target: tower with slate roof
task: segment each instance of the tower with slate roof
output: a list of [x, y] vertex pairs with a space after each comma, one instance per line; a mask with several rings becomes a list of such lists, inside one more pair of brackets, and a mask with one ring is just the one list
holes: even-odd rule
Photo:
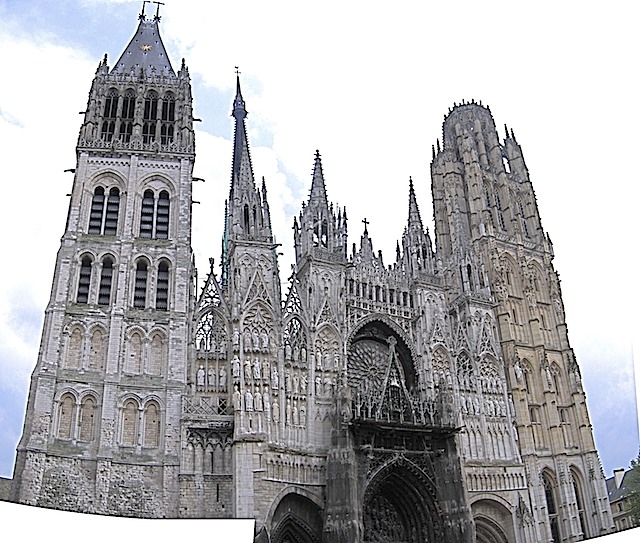
[[159, 35], [159, 15], [150, 19], [141, 14], [136, 34], [112, 68], [104, 57], [95, 74], [77, 144], [77, 159], [67, 221], [58, 254], [37, 365], [33, 371], [23, 436], [18, 446], [14, 498], [23, 503], [81, 511], [135, 516], [174, 517], [178, 515], [181, 404], [185, 388], [192, 302], [191, 189], [195, 153], [189, 71], [184, 64], [175, 72]]

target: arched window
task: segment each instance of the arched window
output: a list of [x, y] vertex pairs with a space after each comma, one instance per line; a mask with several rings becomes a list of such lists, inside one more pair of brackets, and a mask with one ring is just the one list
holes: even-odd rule
[[91, 335], [90, 340], [89, 363], [89, 370], [103, 370], [106, 351], [106, 343], [104, 333], [98, 328], [96, 328]]
[[71, 439], [73, 436], [73, 431], [75, 404], [75, 400], [73, 395], [69, 393], [62, 395], [59, 403], [58, 410], [57, 433], [57, 437], [61, 439]]
[[156, 122], [158, 115], [158, 95], [154, 91], [150, 91], [145, 99], [143, 117], [143, 143], [146, 144], [152, 143], [155, 139], [156, 133]]
[[65, 367], [72, 369], [79, 369], [81, 361], [83, 344], [83, 332], [79, 327], [75, 327], [69, 336], [67, 346]]
[[170, 199], [168, 191], [164, 190], [160, 191], [157, 199], [153, 190], [147, 189], [144, 193], [142, 201], [140, 224], [140, 237], [147, 238], [168, 239], [169, 229]]
[[583, 539], [588, 539], [590, 535], [587, 529], [587, 525], [585, 517], [584, 505], [584, 501], [582, 492], [581, 483], [580, 479], [576, 471], [572, 468], [571, 471], [571, 478], [572, 480], [574, 493], [576, 501], [576, 506], [578, 510], [581, 528], [583, 535]]
[[143, 348], [143, 343], [141, 335], [137, 332], [133, 332], [129, 338], [127, 348], [127, 356], [125, 362], [125, 373], [140, 374], [142, 370]]
[[115, 121], [117, 116], [118, 98], [118, 93], [116, 89], [110, 89], [106, 94], [103, 113], [103, 117], [101, 133], [101, 138], [107, 141], [111, 141], [113, 138], [115, 130]]
[[561, 540], [559, 532], [558, 512], [556, 503], [554, 487], [555, 485], [549, 474], [544, 473], [542, 478], [547, 506], [547, 510], [552, 539], [553, 543], [559, 543]]
[[169, 264], [166, 260], [162, 260], [159, 264], [158, 269], [156, 291], [156, 309], [161, 310], [168, 310], [169, 281]]
[[123, 446], [135, 446], [138, 442], [138, 424], [139, 412], [137, 403], [133, 400], [127, 400], [123, 407], [121, 442]]
[[82, 402], [80, 407], [79, 428], [79, 440], [87, 442], [94, 440], [95, 414], [96, 403], [93, 397], [87, 395]]
[[156, 222], [155, 226], [156, 228], [156, 233], [155, 237], [159, 239], [168, 239], [169, 225], [169, 212], [170, 208], [169, 193], [164, 190], [160, 192], [157, 205]]
[[144, 411], [144, 426], [143, 447], [159, 447], [160, 427], [161, 423], [160, 410], [158, 404], [152, 401], [147, 404]]
[[116, 235], [119, 211], [120, 195], [119, 189], [115, 187], [112, 187], [109, 192], [106, 209], [104, 227], [104, 234], [113, 236]]
[[93, 260], [91, 256], [86, 255], [82, 258], [79, 276], [77, 295], [76, 299], [77, 303], [87, 304], [90, 290]]
[[135, 108], [135, 92], [129, 89], [123, 95], [121, 120], [119, 132], [121, 141], [128, 144], [131, 140]]
[[119, 213], [120, 193], [118, 188], [112, 187], [109, 191], [109, 195], [105, 199], [105, 189], [101, 186], [96, 186], [94, 193], [90, 211], [88, 233], [93, 234], [115, 235], [117, 231], [117, 226]]
[[134, 307], [142, 309], [146, 307], [147, 303], [147, 288], [148, 266], [146, 259], [139, 259], [136, 265], [134, 293], [134, 298], [133, 303]]
[[166, 145], [173, 142], [174, 132], [175, 110], [175, 99], [171, 93], [169, 93], [162, 99], [161, 120], [161, 144]]
[[102, 230], [102, 223], [105, 195], [105, 189], [100, 186], [96, 186], [92, 200], [90, 213], [88, 233], [91, 234], [100, 234]]
[[153, 227], [155, 208], [155, 196], [153, 190], [145, 190], [143, 197], [141, 211], [140, 233], [140, 237], [145, 238], [153, 238]]
[[152, 336], [150, 346], [150, 350], [148, 358], [148, 362], [147, 373], [151, 375], [161, 375], [165, 360], [165, 344], [163, 336], [157, 333]]
[[98, 300], [98, 305], [109, 305], [111, 301], [111, 297], [113, 274], [113, 260], [109, 257], [105, 257], [102, 262], [102, 266], [99, 289]]

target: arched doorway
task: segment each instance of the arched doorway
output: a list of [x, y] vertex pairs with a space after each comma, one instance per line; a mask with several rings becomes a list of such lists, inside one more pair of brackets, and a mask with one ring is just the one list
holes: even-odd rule
[[408, 462], [395, 462], [380, 470], [372, 479], [365, 491], [363, 511], [364, 543], [380, 543], [387, 542], [402, 543], [443, 541], [443, 534], [440, 518], [433, 495], [433, 486], [426, 476], [415, 466]]
[[482, 499], [472, 504], [472, 512], [476, 530], [476, 539], [477, 543], [507, 543], [515, 540], [515, 535], [513, 523], [513, 516], [506, 506], [493, 499]]
[[275, 510], [272, 521], [271, 543], [320, 543], [322, 532], [323, 521], [320, 508], [311, 500], [301, 495], [292, 492], [284, 496]]

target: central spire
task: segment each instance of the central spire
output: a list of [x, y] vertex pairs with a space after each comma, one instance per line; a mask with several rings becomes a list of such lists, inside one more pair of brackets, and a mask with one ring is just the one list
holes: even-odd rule
[[231, 187], [232, 195], [239, 196], [255, 190], [255, 184], [249, 150], [248, 140], [246, 131], [245, 120], [247, 113], [241, 91], [239, 76], [237, 74], [237, 80], [236, 95], [233, 104], [233, 110], [232, 115], [235, 119], [234, 151], [233, 155]]
[[[247, 113], [240, 86], [239, 73], [236, 66], [236, 93], [233, 103], [232, 115], [235, 120], [235, 127], [230, 190], [228, 204], [228, 211], [225, 227], [224, 243], [226, 248], [227, 242], [243, 240], [244, 241], [273, 243], [266, 186], [263, 178], [261, 188], [256, 187], [251, 161], [245, 121]], [[223, 248], [223, 263], [226, 250]]]

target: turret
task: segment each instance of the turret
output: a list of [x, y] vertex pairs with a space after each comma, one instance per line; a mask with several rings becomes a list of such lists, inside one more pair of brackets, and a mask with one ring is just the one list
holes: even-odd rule
[[347, 222], [346, 210], [335, 213], [333, 206], [328, 204], [320, 153], [316, 151], [311, 187], [308, 201], [301, 211], [298, 219], [294, 221], [294, 240], [296, 251], [296, 258], [299, 263], [304, 256], [314, 256], [318, 258], [332, 258], [328, 255], [339, 255], [346, 260]]

